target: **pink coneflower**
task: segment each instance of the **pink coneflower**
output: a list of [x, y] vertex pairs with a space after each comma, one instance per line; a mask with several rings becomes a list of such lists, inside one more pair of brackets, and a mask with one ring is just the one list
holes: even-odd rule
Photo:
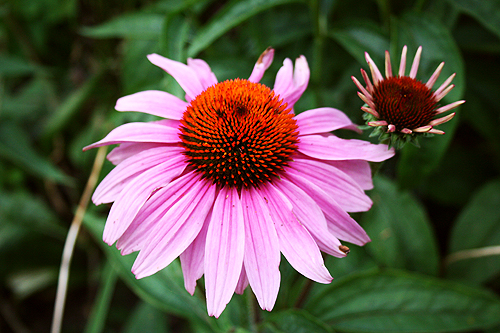
[[370, 80], [366, 72], [361, 68], [362, 75], [366, 83], [366, 89], [353, 75], [352, 80], [361, 91], [357, 93], [367, 105], [361, 108], [365, 112], [365, 117], [368, 125], [376, 128], [372, 135], [380, 135], [381, 141], [388, 140], [390, 146], [394, 145], [399, 148], [409, 141], [417, 144], [417, 134], [444, 134], [444, 132], [434, 127], [450, 120], [454, 117], [455, 112], [439, 118], [436, 117], [464, 103], [463, 100], [443, 106], [438, 105], [439, 101], [451, 91], [454, 86], [451, 82], [456, 74], [452, 74], [436, 91], [432, 92], [432, 88], [439, 76], [444, 65], [444, 61], [439, 65], [427, 83], [416, 80], [422, 49], [421, 45], [417, 51], [410, 72], [409, 76], [405, 76], [407, 46], [403, 46], [398, 76], [393, 76], [389, 52], [385, 52], [385, 79], [367, 52], [365, 56], [371, 72], [373, 84]]
[[249, 283], [261, 307], [267, 310], [273, 309], [280, 283], [280, 252], [298, 272], [317, 282], [328, 283], [333, 279], [324, 265], [320, 250], [336, 257], [344, 257], [349, 250], [338, 239], [362, 246], [370, 240], [365, 232], [346, 212], [368, 211], [372, 203], [364, 191], [373, 187], [368, 161], [378, 162], [393, 156], [394, 152], [383, 145], [374, 145], [363, 141], [341, 139], [329, 132], [340, 128], [357, 130], [356, 126], [341, 111], [331, 108], [317, 108], [294, 116], [293, 107], [306, 88], [309, 78], [309, 70], [305, 57], [298, 57], [294, 68], [291, 60], [287, 58], [277, 75], [273, 90], [258, 83], [273, 60], [274, 50], [268, 49], [259, 58], [248, 80], [238, 79], [218, 83], [209, 66], [201, 59], [188, 59], [187, 65], [153, 54], [148, 59], [174, 77], [186, 93], [186, 102], [163, 91], [146, 91], [120, 98], [116, 105], [116, 110], [145, 112], [169, 119], [146, 123], [128, 123], [113, 130], [104, 139], [84, 149], [119, 143], [107, 158], [117, 165], [98, 186], [93, 196], [94, 204], [114, 202], [105, 225], [103, 240], [110, 245], [116, 242], [123, 255], [140, 250], [131, 271], [139, 278], [149, 276], [169, 265], [175, 258], [180, 257], [186, 288], [189, 293], [194, 293], [197, 280], [204, 275], [208, 313], [218, 318], [235, 291], [241, 294]]

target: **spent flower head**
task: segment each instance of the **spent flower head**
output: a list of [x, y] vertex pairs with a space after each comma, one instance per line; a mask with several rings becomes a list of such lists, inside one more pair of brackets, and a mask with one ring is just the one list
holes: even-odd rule
[[361, 108], [365, 112], [364, 117], [368, 126], [375, 128], [370, 136], [379, 136], [380, 141], [401, 149], [407, 142], [411, 142], [418, 146], [418, 136], [428, 136], [432, 134], [444, 134], [444, 132], [434, 127], [453, 119], [455, 112], [442, 117], [442, 114], [466, 102], [462, 100], [443, 106], [438, 105], [441, 99], [453, 89], [454, 85], [450, 84], [456, 74], [451, 75], [434, 93], [432, 89], [442, 70], [444, 62], [439, 65], [428, 81], [424, 83], [416, 79], [422, 51], [422, 46], [418, 48], [410, 70], [409, 76], [405, 76], [407, 47], [403, 46], [398, 75], [393, 76], [389, 52], [385, 51], [385, 79], [369, 55], [365, 52], [365, 57], [370, 69], [372, 82], [365, 71], [361, 69], [362, 75], [366, 84], [366, 88], [353, 76], [353, 81], [359, 89], [358, 95], [367, 104]]
[[310, 71], [305, 57], [299, 57], [293, 66], [291, 59], [286, 59], [277, 75], [273, 89], [258, 83], [273, 60], [274, 50], [268, 49], [261, 55], [248, 79], [235, 79], [218, 83], [208, 64], [201, 59], [188, 59], [187, 65], [153, 54], [148, 56], [149, 60], [173, 76], [185, 91], [186, 102], [164, 91], [145, 91], [120, 98], [115, 106], [118, 111], [140, 111], [168, 119], [146, 123], [127, 123], [111, 131], [104, 139], [84, 149], [119, 143], [107, 157], [116, 166], [97, 187], [92, 199], [95, 204], [114, 202], [105, 225], [103, 240], [111, 246], [114, 242], [123, 255], [140, 251], [131, 270], [138, 279], [158, 272], [179, 256], [187, 291], [193, 295], [198, 280], [204, 275], [208, 314], [218, 317], [235, 292], [240, 294], [250, 284], [261, 308], [270, 310], [274, 307], [280, 283], [279, 263], [282, 254], [298, 272], [317, 282], [328, 283], [333, 279], [323, 263], [321, 251], [336, 257], [345, 257], [349, 249], [340, 240], [362, 246], [371, 239], [348, 213], [369, 210], [372, 202], [365, 192], [373, 187], [368, 161], [382, 162], [395, 154], [384, 145], [375, 145], [365, 141], [341, 139], [329, 132], [339, 129], [359, 130], [345, 114], [333, 108], [318, 108], [295, 115], [292, 108], [307, 87]]

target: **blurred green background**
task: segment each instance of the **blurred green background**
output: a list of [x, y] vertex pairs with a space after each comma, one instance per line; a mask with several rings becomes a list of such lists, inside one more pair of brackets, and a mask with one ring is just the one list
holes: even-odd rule
[[[444, 100], [445, 104], [465, 98], [454, 120], [440, 127], [447, 135], [421, 139], [421, 149], [409, 145], [379, 168], [375, 178], [375, 189], [369, 192], [375, 204], [370, 212], [354, 215], [373, 239], [365, 248], [352, 246], [348, 258], [325, 260], [335, 281], [330, 285], [309, 284], [282, 259], [282, 284], [275, 309], [270, 313], [253, 309], [251, 292], [235, 296], [219, 320], [208, 318], [200, 289], [192, 297], [184, 290], [179, 262], [153, 276], [137, 281], [129, 271], [135, 255], [121, 257], [116, 249], [103, 244], [100, 237], [109, 207], [89, 205], [77, 242], [71, 270], [62, 332], [488, 332], [500, 332], [500, 134], [500, 108], [500, 0], [423, 0], [405, 1], [373, 0], [233, 0], [2, 0], [0, 10], [0, 332], [49, 332], [64, 240], [91, 170], [96, 151], [82, 152], [82, 147], [102, 138], [111, 129], [126, 122], [153, 120], [154, 116], [113, 111], [118, 97], [148, 89], [166, 90], [182, 97], [183, 92], [173, 79], [147, 61], [146, 54], [155, 53], [183, 62], [190, 56], [208, 61], [219, 80], [249, 76], [257, 58], [269, 45], [276, 49], [275, 60], [261, 82], [271, 86], [283, 59], [306, 55], [311, 69], [310, 85], [294, 109], [298, 112], [327, 105], [343, 110], [355, 123], [362, 124], [361, 102], [350, 76], [361, 78], [359, 68], [368, 69], [363, 57], [366, 50], [382, 69], [384, 50], [390, 50], [394, 67], [398, 64], [402, 45], [408, 45], [411, 60], [419, 44], [424, 47], [418, 78], [425, 82], [440, 62], [446, 63], [438, 84], [456, 71], [455, 88]], [[113, 167], [106, 161], [101, 178]], [[361, 138], [371, 140], [366, 132]]]

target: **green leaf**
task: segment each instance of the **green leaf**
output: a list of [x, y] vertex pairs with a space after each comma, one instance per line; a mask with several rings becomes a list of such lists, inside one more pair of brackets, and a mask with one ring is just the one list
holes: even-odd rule
[[17, 57], [10, 55], [0, 54], [0, 76], [19, 76], [33, 74], [34, 72], [43, 70], [39, 66], [27, 61], [23, 58]]
[[448, 0], [448, 2], [456, 6], [479, 21], [480, 23], [500, 37], [500, 1], [496, 0], [490, 0], [486, 1], [482, 0]]
[[404, 268], [432, 275], [438, 275], [439, 256], [435, 237], [424, 208], [410, 193], [398, 190], [395, 184], [380, 175], [374, 178], [374, 189], [370, 193], [374, 203], [370, 211], [364, 214], [362, 224], [373, 241], [365, 247], [380, 264], [395, 268]]
[[62, 130], [72, 118], [78, 112], [94, 91], [102, 76], [103, 70], [101, 69], [88, 78], [86, 82], [80, 87], [71, 93], [52, 114], [45, 124], [44, 133], [45, 137], [49, 137]]
[[300, 333], [307, 333], [311, 332], [320, 333], [329, 333], [333, 332], [330, 327], [320, 320], [311, 315], [306, 311], [294, 309], [284, 311], [275, 313], [269, 316], [264, 322], [262, 332], [269, 333], [285, 333], [289, 332]]
[[345, 331], [366, 332], [436, 332], [467, 331], [491, 327], [500, 323], [500, 299], [485, 290], [469, 287], [461, 284], [420, 275], [393, 270], [364, 272], [333, 282], [326, 291], [306, 304], [305, 309], [322, 320], [332, 325], [334, 329]]
[[385, 51], [389, 49], [389, 40], [382, 32], [380, 28], [375, 23], [368, 22], [358, 23], [339, 28], [332, 29], [329, 35], [330, 37], [344, 47], [345, 50], [361, 64], [366, 64], [365, 56], [365, 52], [368, 52], [373, 59], [378, 63], [382, 64], [384, 57]]
[[193, 40], [187, 52], [189, 57], [193, 57], [213, 43], [215, 40], [234, 27], [260, 12], [276, 6], [292, 2], [299, 2], [301, 0], [233, 0], [222, 9], [201, 29]]
[[140, 302], [135, 308], [132, 314], [128, 319], [125, 324], [124, 328], [123, 333], [135, 333], [139, 332], [158, 333], [165, 333], [169, 332], [167, 320], [165, 313], [145, 302]]
[[[414, 53], [419, 45], [423, 45], [423, 50], [417, 78], [425, 82], [429, 78], [440, 62], [444, 61], [445, 65], [435, 88], [439, 87], [441, 83], [453, 73], [457, 73], [454, 80], [455, 88], [445, 98], [441, 103], [444, 105], [461, 99], [465, 86], [465, 79], [464, 64], [457, 46], [449, 30], [438, 20], [424, 14], [417, 14], [409, 13], [393, 24], [396, 27], [392, 34], [398, 37], [397, 49], [400, 53], [403, 45], [408, 45], [409, 50], [406, 73], [409, 73], [409, 69]], [[455, 119], [437, 127], [447, 133], [443, 135], [438, 135], [428, 138], [421, 138], [419, 142], [422, 148], [418, 148], [407, 144], [401, 152], [401, 159], [398, 165], [398, 182], [405, 187], [413, 187], [422, 183], [427, 176], [438, 166], [449, 145], [458, 124], [459, 108]], [[399, 60], [399, 56], [392, 60]]]
[[0, 157], [10, 161], [33, 175], [42, 179], [47, 179], [59, 183], [68, 185], [72, 183], [72, 179], [61, 171], [50, 162], [43, 157], [39, 155], [37, 151], [32, 147], [27, 134], [18, 126], [11, 122], [2, 122], [0, 125]]
[[200, 324], [213, 330], [218, 331], [218, 325], [214, 318], [208, 317], [205, 304], [199, 297], [190, 295], [184, 288], [183, 277], [179, 261], [174, 261], [170, 265], [151, 276], [141, 279], [136, 279], [130, 270], [135, 259], [135, 255], [122, 256], [116, 248], [106, 245], [101, 239], [102, 234], [104, 227], [104, 220], [87, 213], [84, 219], [84, 224], [102, 247], [109, 260], [127, 285], [141, 298], [146, 302], [164, 311], [195, 321]]
[[[458, 217], [451, 234], [450, 246], [449, 251], [452, 254], [448, 258], [452, 260], [447, 268], [447, 275], [451, 278], [477, 283], [484, 283], [500, 273], [500, 255], [487, 255], [479, 257], [467, 257], [471, 252], [461, 252], [465, 257], [460, 257], [459, 252], [474, 249], [478, 249], [493, 246], [500, 247], [500, 179], [496, 179], [488, 183], [476, 193], [468, 204], [462, 211]], [[457, 255], [455, 259], [452, 258]]]
[[152, 13], [144, 13], [138, 12], [136, 13], [122, 15], [100, 25], [93, 27], [85, 27], [81, 29], [81, 34], [88, 37], [98, 38], [102, 39], [109, 38], [123, 38], [149, 40], [158, 40], [161, 34], [165, 16], [160, 14]]
[[100, 287], [93, 306], [89, 316], [89, 319], [85, 328], [85, 333], [96, 333], [103, 332], [104, 327], [115, 288], [117, 279], [117, 273], [109, 263], [105, 263], [105, 266], [102, 270]]

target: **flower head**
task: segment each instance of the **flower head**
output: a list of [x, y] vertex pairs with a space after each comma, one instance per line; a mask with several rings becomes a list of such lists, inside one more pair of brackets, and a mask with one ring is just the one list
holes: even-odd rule
[[439, 134], [444, 134], [444, 132], [433, 127], [451, 120], [456, 113], [451, 113], [445, 116], [437, 118], [442, 114], [466, 102], [462, 100], [443, 106], [439, 106], [439, 101], [450, 92], [454, 85], [450, 84], [456, 74], [452, 74], [435, 92], [431, 90], [439, 76], [444, 65], [444, 61], [439, 65], [427, 83], [416, 80], [422, 50], [422, 46], [418, 48], [411, 68], [409, 76], [405, 76], [407, 46], [403, 46], [402, 55], [398, 75], [393, 77], [389, 52], [385, 52], [385, 79], [367, 52], [365, 56], [371, 72], [373, 83], [369, 79], [368, 74], [361, 68], [361, 72], [366, 84], [365, 88], [353, 75], [352, 80], [360, 90], [357, 95], [367, 104], [360, 109], [366, 112], [364, 116], [368, 126], [375, 127], [372, 135], [380, 135], [381, 142], [388, 141], [389, 145], [401, 148], [407, 141], [418, 145], [418, 135]]
[[169, 265], [175, 258], [180, 257], [186, 289], [191, 294], [195, 292], [196, 281], [204, 275], [208, 313], [218, 318], [235, 291], [241, 294], [249, 283], [261, 307], [267, 310], [273, 309], [280, 283], [279, 261], [282, 253], [294, 268], [306, 277], [321, 283], [329, 283], [332, 278], [324, 265], [320, 251], [343, 258], [349, 250], [340, 240], [362, 245], [369, 241], [367, 234], [346, 212], [368, 211], [372, 202], [364, 192], [373, 187], [368, 161], [382, 161], [395, 154], [384, 145], [374, 145], [360, 140], [343, 140], [329, 132], [342, 128], [358, 131], [345, 114], [333, 108], [317, 108], [294, 116], [293, 107], [306, 88], [310, 72], [305, 57], [298, 57], [294, 65], [287, 58], [277, 75], [273, 90], [258, 83], [273, 60], [274, 50], [268, 49], [259, 58], [248, 80], [236, 79], [219, 83], [207, 64], [199, 59], [188, 59], [187, 65], [153, 54], [148, 59], [174, 77], [186, 92], [186, 102], [163, 91], [146, 91], [123, 97], [117, 101], [116, 109], [120, 111], [140, 111], [167, 118], [156, 122], [124, 124], [111, 131], [104, 139], [84, 149], [119, 143], [107, 157], [116, 166], [99, 185], [92, 198], [95, 204], [114, 202], [105, 225], [103, 240], [111, 246], [114, 242], [123, 255], [140, 250], [132, 269], [137, 278], [149, 276]]

